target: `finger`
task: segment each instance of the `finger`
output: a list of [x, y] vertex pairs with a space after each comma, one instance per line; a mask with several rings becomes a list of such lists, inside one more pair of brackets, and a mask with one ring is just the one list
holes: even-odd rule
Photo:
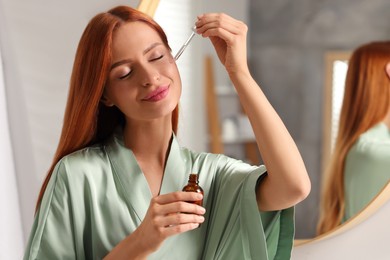
[[180, 225], [190, 223], [197, 223], [199, 224], [204, 222], [205, 218], [202, 216], [197, 215], [195, 214], [175, 213], [176, 214], [171, 214], [165, 217], [160, 219], [161, 226], [168, 227], [174, 225]]
[[178, 192], [174, 192], [161, 195], [157, 196], [152, 199], [153, 201], [159, 204], [166, 204], [179, 201], [197, 201], [203, 199], [203, 195], [199, 193], [192, 192], [188, 192], [176, 191]]
[[234, 33], [237, 33], [246, 28], [246, 24], [241, 21], [233, 19], [233, 18], [225, 14], [206, 14], [202, 16], [200, 16], [195, 24], [197, 28], [201, 29], [202, 28], [207, 28], [204, 26], [209, 26], [212, 24], [215, 26], [219, 27], [223, 27], [225, 29]]
[[160, 214], [163, 215], [180, 212], [201, 215], [205, 214], [206, 209], [198, 205], [191, 203], [181, 201], [179, 202], [175, 202], [167, 204], [160, 206]]
[[211, 29], [216, 29], [221, 28], [231, 33], [236, 35], [242, 32], [242, 29], [238, 26], [230, 24], [225, 22], [217, 21], [212, 21], [196, 28], [196, 32], [199, 34], [202, 34], [206, 32]]
[[204, 14], [197, 16], [198, 20], [196, 23], [196, 25], [202, 26], [202, 25], [215, 21], [220, 21], [224, 23], [230, 24], [234, 26], [239, 26], [242, 22], [233, 18], [230, 16], [223, 13], [206, 13], [208, 14]]
[[234, 42], [235, 36], [235, 35], [221, 28], [217, 28], [215, 29], [210, 29], [206, 31], [206, 32], [202, 34], [202, 37], [218, 37], [224, 40], [229, 46]]
[[170, 236], [182, 233], [195, 229], [199, 227], [199, 224], [197, 223], [187, 223], [185, 224], [184, 224], [173, 226], [166, 227], [164, 230], [164, 235], [169, 236]]

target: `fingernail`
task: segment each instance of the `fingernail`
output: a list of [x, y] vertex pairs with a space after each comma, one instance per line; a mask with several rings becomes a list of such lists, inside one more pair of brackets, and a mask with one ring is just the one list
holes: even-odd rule
[[204, 214], [206, 211], [206, 209], [202, 207], [201, 208], [200, 212], [201, 210], [201, 214]]
[[197, 194], [196, 195], [196, 199], [201, 200], [199, 199], [203, 199], [203, 195], [199, 193]]

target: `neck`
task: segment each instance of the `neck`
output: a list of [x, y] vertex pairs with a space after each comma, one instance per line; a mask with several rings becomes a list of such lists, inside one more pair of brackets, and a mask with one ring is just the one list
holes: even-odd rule
[[172, 135], [171, 116], [166, 116], [168, 117], [160, 118], [155, 120], [139, 122], [135, 122], [131, 120], [127, 120], [124, 130], [124, 136], [125, 146], [131, 149], [137, 158], [158, 160], [162, 165], [165, 163]]

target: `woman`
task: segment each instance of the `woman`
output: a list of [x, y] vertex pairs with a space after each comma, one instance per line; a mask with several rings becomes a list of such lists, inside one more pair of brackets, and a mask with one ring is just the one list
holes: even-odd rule
[[[250, 75], [246, 60], [246, 25], [224, 14], [200, 14], [196, 23], [197, 33], [211, 40], [237, 91], [254, 129], [260, 151], [267, 166], [267, 174], [264, 166], [252, 166], [222, 155], [199, 153], [180, 147], [176, 139], [179, 100], [181, 92], [180, 76], [163, 31], [152, 19], [132, 8], [121, 6], [94, 17], [88, 25], [81, 39], [76, 55], [62, 133], [57, 152], [39, 196], [35, 221], [24, 259], [102, 259], [234, 259], [251, 258], [264, 259], [276, 257], [289, 258], [293, 236], [292, 207], [309, 195], [310, 183], [301, 156], [282, 122]], [[205, 193], [203, 207], [188, 202], [199, 200], [199, 194], [180, 191], [186, 183], [191, 172], [197, 173]]]
[[350, 59], [346, 80], [344, 97], [339, 126], [339, 130], [322, 197], [321, 213], [318, 228], [318, 233], [325, 233], [353, 216], [364, 208], [378, 193], [390, 179], [390, 46], [390, 42], [374, 42], [361, 46], [354, 51]]

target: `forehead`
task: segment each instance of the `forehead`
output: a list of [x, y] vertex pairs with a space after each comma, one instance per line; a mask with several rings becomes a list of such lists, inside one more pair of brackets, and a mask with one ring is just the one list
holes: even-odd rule
[[155, 29], [143, 22], [128, 22], [119, 27], [115, 32], [113, 36], [113, 55], [114, 57], [119, 53], [132, 51], [137, 52], [141, 52], [151, 44], [157, 42], [162, 42], [161, 38]]

